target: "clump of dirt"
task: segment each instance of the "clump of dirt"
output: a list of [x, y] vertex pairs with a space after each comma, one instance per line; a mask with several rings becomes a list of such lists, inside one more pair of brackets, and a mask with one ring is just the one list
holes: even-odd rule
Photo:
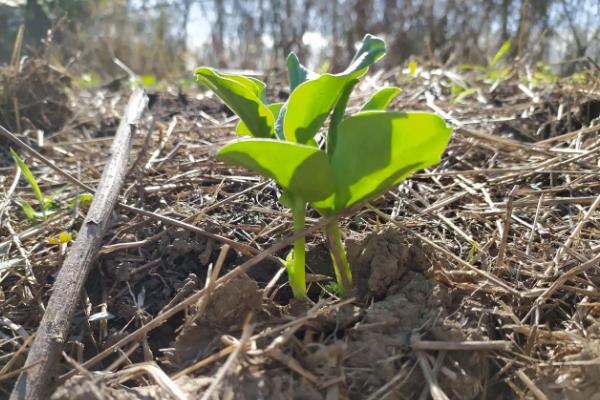
[[[481, 334], [473, 328], [461, 325], [456, 319], [460, 314], [455, 312], [455, 303], [461, 301], [443, 285], [426, 277], [424, 273], [430, 266], [426, 252], [414, 239], [409, 239], [397, 230], [389, 229], [366, 238], [358, 247], [359, 251], [354, 250], [350, 253], [355, 282], [363, 298], [379, 300], [371, 303], [365, 310], [361, 321], [346, 331], [347, 350], [344, 366], [348, 368], [351, 381], [350, 397], [357, 399], [376, 390], [400, 374], [404, 374], [403, 383], [395, 388], [397, 398], [418, 398], [424, 390], [425, 379], [421, 370], [416, 365], [416, 354], [411, 348], [411, 341], [416, 337], [432, 340], [447, 341], [458, 341], [477, 338], [482, 339]], [[476, 352], [457, 352], [444, 356], [455, 364], [456, 370], [446, 370], [438, 376], [439, 383], [446, 393], [455, 393], [460, 399], [471, 399], [481, 395], [488, 368], [486, 359]], [[357, 242], [351, 244], [356, 250]]]
[[239, 334], [242, 328], [247, 315], [253, 313], [253, 321], [259, 321], [271, 318], [278, 313], [277, 307], [263, 299], [262, 292], [259, 288], [257, 283], [246, 275], [242, 276], [216, 289], [210, 298], [210, 308], [200, 303], [195, 308], [195, 312], [187, 320], [185, 327], [176, 339], [174, 352], [169, 358], [169, 362], [175, 365], [182, 365], [205, 357], [221, 347], [221, 334]]
[[393, 285], [399, 283], [402, 277], [409, 271], [425, 272], [430, 266], [423, 250], [416, 241], [407, 238], [396, 231], [390, 229], [371, 235], [362, 241], [348, 240], [346, 244], [354, 281], [356, 289], [361, 297], [371, 297], [380, 298], [388, 294]]

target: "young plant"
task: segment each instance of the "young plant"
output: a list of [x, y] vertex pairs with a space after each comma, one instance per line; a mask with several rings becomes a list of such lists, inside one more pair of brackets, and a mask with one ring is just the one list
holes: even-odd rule
[[[427, 113], [390, 112], [385, 109], [399, 92], [398, 88], [385, 88], [374, 94], [356, 114], [349, 116], [345, 113], [348, 101], [354, 87], [365, 74], [370, 66], [385, 54], [385, 45], [382, 39], [367, 34], [346, 70], [337, 74], [318, 74], [305, 68], [293, 53], [288, 57], [288, 71], [291, 94], [285, 103], [267, 104], [264, 96], [265, 84], [255, 79], [236, 75], [222, 74], [210, 68], [203, 67], [196, 70], [196, 79], [214, 91], [228, 107], [240, 117], [237, 134], [250, 137], [234, 141], [221, 148], [217, 155], [218, 159], [231, 164], [244, 167], [276, 181], [284, 190], [279, 202], [292, 209], [295, 232], [303, 229], [307, 202], [323, 216], [338, 214], [358, 203], [368, 200], [400, 182], [416, 171], [438, 163], [451, 135], [451, 131], [440, 117]], [[343, 295], [352, 287], [352, 278], [338, 225], [334, 221], [325, 229], [337, 281]], [[304, 298], [306, 294], [304, 239], [298, 239], [286, 264], [290, 283], [295, 298]], [[323, 124], [331, 114], [328, 131], [323, 130]], [[324, 139], [325, 145], [319, 145], [320, 138]]]
[[53, 203], [52, 198], [43, 194], [32, 172], [22, 158], [11, 148], [10, 151], [13, 158], [18, 168], [19, 168], [33, 190], [40, 206], [41, 213], [36, 213], [33, 208], [28, 202], [23, 200], [22, 204], [22, 208], [25, 214], [30, 221], [35, 222], [40, 219], [45, 220], [47, 215], [47, 212]]

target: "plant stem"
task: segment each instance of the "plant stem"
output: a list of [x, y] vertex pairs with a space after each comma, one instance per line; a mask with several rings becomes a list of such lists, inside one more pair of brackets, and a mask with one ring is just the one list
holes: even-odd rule
[[351, 290], [352, 284], [352, 276], [346, 253], [341, 238], [341, 233], [338, 225], [335, 221], [326, 226], [326, 234], [329, 245], [330, 252], [334, 266], [335, 275], [342, 295], [345, 296]]
[[[293, 255], [293, 259], [292, 263], [287, 264], [288, 279], [295, 299], [304, 299], [306, 295], [305, 262], [305, 238], [301, 237], [294, 242]], [[305, 205], [304, 201], [298, 198], [294, 198], [292, 211], [294, 226], [294, 232], [299, 232], [304, 230], [305, 222]]]

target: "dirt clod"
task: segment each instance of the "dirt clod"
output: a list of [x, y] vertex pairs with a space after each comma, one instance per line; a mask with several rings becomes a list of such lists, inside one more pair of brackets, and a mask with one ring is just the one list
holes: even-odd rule
[[358, 292], [362, 296], [373, 297], [380, 297], [385, 295], [393, 284], [398, 282], [409, 270], [416, 271], [426, 271], [429, 266], [423, 250], [414, 240], [409, 239], [397, 230], [393, 229], [388, 229], [372, 235], [359, 242], [351, 240], [347, 243], [349, 259], [352, 270], [354, 282]]

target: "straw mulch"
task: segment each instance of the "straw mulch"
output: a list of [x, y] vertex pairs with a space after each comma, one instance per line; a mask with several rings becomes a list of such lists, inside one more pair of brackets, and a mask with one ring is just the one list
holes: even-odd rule
[[[130, 156], [128, 180], [121, 195], [121, 202], [194, 225], [196, 230], [173, 226], [139, 214], [115, 211], [94, 271], [88, 279], [61, 366], [62, 378], [53, 398], [209, 398], [411, 398], [550, 398], [589, 399], [597, 397], [600, 351], [600, 75], [593, 67], [577, 81], [567, 79], [534, 84], [523, 68], [501, 82], [486, 82], [477, 76], [436, 69], [418, 70], [415, 78], [406, 69], [375, 73], [358, 90], [351, 103], [357, 106], [381, 85], [398, 84], [403, 90], [391, 107], [400, 110], [425, 110], [443, 115], [456, 131], [441, 164], [415, 176], [342, 221], [358, 291], [352, 299], [339, 299], [327, 289], [332, 273], [321, 232], [308, 236], [311, 304], [291, 302], [285, 274], [274, 259], [268, 259], [226, 284], [216, 279], [291, 234], [290, 212], [277, 203], [278, 191], [274, 183], [214, 161], [213, 152], [232, 138], [236, 120], [220, 102], [203, 91], [155, 93]], [[76, 232], [86, 212], [85, 202], [70, 206], [83, 191], [32, 158], [26, 158], [44, 193], [53, 197], [56, 205], [45, 222], [29, 223], [20, 206], [25, 199], [36, 208], [34, 194], [23, 178], [15, 183], [16, 169], [7, 163], [0, 177], [0, 398], [8, 396], [40, 320], [56, 274], [70, 245], [48, 243], [62, 231]], [[96, 185], [106, 161], [106, 153], [128, 94], [127, 85], [74, 92], [62, 106], [67, 110], [59, 128], [28, 119], [47, 134], [42, 144], [27, 126], [18, 128], [43, 154], [89, 185]], [[209, 294], [167, 319], [162, 314], [205, 286]], [[134, 335], [126, 346], [117, 350], [113, 345], [155, 319], [165, 322], [149, 332]], [[480, 88], [457, 102], [451, 86]], [[227, 239], [251, 247], [244, 253], [235, 248], [221, 252]], [[91, 366], [85, 362], [105, 349], [115, 350]], [[319, 222], [316, 212], [309, 211], [308, 226]], [[0, 115], [12, 115], [15, 106], [12, 100]]]

